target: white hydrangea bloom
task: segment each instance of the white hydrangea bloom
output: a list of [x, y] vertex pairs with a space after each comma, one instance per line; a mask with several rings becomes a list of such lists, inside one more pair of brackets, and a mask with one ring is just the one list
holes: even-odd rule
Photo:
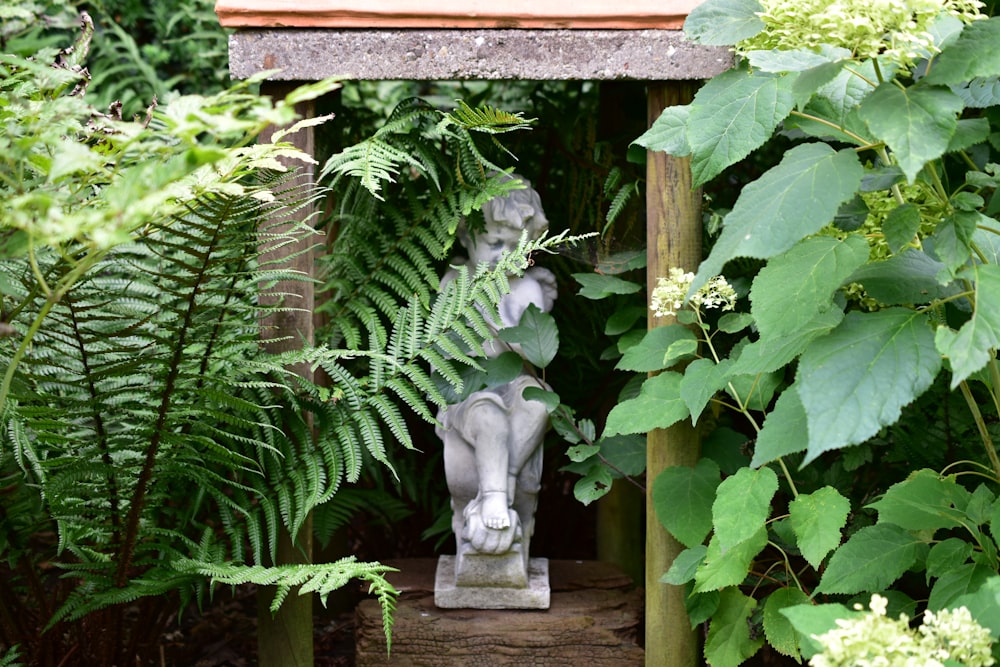
[[920, 54], [936, 50], [929, 28], [939, 14], [947, 13], [966, 23], [985, 17], [978, 11], [984, 4], [978, 0], [833, 0], [760, 0], [762, 11], [758, 13], [765, 26], [763, 31], [737, 45], [737, 51], [744, 53], [753, 50], [817, 48], [823, 44], [848, 49], [856, 59], [866, 59], [878, 56], [904, 67], [910, 67]]
[[[695, 277], [694, 273], [686, 272], [682, 269], [674, 267], [669, 270], [668, 277], [659, 277], [658, 282], [651, 295], [651, 310], [660, 317], [672, 316], [683, 307], [686, 296]], [[711, 279], [691, 296], [690, 303], [696, 308], [718, 308], [722, 310], [730, 310], [734, 308], [737, 296], [735, 291], [721, 275]]]
[[808, 663], [813, 667], [943, 667], [945, 661], [953, 660], [967, 667], [988, 667], [993, 664], [990, 633], [976, 622], [967, 608], [937, 612], [925, 612], [922, 625], [916, 630], [911, 629], [906, 614], [894, 619], [886, 617], [887, 598], [873, 594], [869, 607], [871, 611], [862, 617], [847, 619], [838, 619], [836, 628], [813, 638], [824, 646], [824, 651], [812, 657]]

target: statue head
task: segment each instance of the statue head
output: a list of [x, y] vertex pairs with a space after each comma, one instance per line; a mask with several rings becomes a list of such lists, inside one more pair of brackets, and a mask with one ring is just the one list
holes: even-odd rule
[[533, 240], [539, 237], [549, 226], [543, 210], [539, 195], [532, 187], [528, 180], [520, 176], [511, 174], [504, 180], [519, 180], [524, 184], [525, 188], [512, 191], [501, 197], [495, 197], [487, 202], [482, 208], [485, 221], [484, 229], [474, 233], [469, 231], [463, 221], [458, 231], [459, 240], [469, 253], [470, 264], [477, 264], [481, 262], [495, 263], [504, 252], [515, 248], [523, 233], [527, 232], [529, 239]]

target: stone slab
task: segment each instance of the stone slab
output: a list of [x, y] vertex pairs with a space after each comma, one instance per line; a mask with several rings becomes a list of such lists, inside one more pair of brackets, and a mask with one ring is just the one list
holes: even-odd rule
[[392, 633], [392, 652], [387, 656], [380, 608], [375, 600], [365, 599], [356, 609], [356, 667], [392, 666], [451, 667], [580, 667], [641, 667], [644, 663], [644, 652], [638, 644], [642, 622], [643, 594], [633, 586], [630, 578], [613, 565], [594, 561], [550, 560], [551, 604], [549, 610], [501, 610], [441, 609], [434, 605], [434, 577], [437, 561], [429, 558], [387, 561], [400, 571], [389, 573], [389, 580], [400, 592]]
[[[550, 605], [549, 564], [546, 558], [530, 558], [528, 564], [528, 582], [526, 587], [476, 586], [460, 586], [456, 581], [456, 556], [444, 555], [439, 558], [434, 587], [434, 599], [436, 607], [448, 609], [548, 609]], [[520, 566], [523, 570], [523, 561]]]
[[284, 29], [240, 29], [229, 37], [230, 70], [233, 77], [241, 80], [265, 71], [280, 70], [269, 77], [275, 80], [311, 81], [332, 77], [354, 80], [688, 80], [707, 79], [731, 67], [734, 57], [726, 48], [706, 47], [687, 42], [679, 30], [463, 29], [418, 30], [414, 29], [347, 30], [282, 28]]

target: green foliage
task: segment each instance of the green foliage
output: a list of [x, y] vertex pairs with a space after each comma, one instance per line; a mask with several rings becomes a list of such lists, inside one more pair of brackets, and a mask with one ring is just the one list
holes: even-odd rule
[[[783, 655], [809, 658], [820, 649], [813, 639], [847, 616], [854, 596], [882, 592], [912, 617], [920, 599], [933, 611], [978, 601], [972, 613], [987, 627], [996, 626], [997, 606], [990, 594], [998, 573], [998, 546], [992, 531], [1000, 473], [994, 442], [1000, 407], [998, 264], [998, 98], [991, 92], [1000, 67], [986, 43], [999, 36], [1000, 18], [980, 17], [964, 2], [910, 3], [906, 20], [865, 3], [805, 3], [710, 0], [690, 13], [687, 36], [704, 44], [735, 46], [738, 64], [702, 87], [690, 104], [668, 108], [636, 144], [690, 158], [696, 184], [729, 177], [746, 157], [758, 149], [779, 150], [777, 160], [741, 189], [692, 282], [682, 283], [688, 299], [673, 323], [622, 344], [620, 368], [655, 373], [613, 407], [602, 434], [639, 433], [689, 420], [706, 434], [721, 426], [743, 432], [741, 453], [708, 445], [697, 467], [668, 469], [652, 482], [654, 511], [667, 530], [686, 547], [662, 580], [689, 587], [689, 615], [708, 622], [704, 654], [710, 665], [739, 665], [766, 643]], [[717, 314], [701, 295], [721, 273], [737, 288], [737, 313]], [[872, 39], [858, 21], [884, 23]], [[828, 29], [812, 29], [820, 14]]]

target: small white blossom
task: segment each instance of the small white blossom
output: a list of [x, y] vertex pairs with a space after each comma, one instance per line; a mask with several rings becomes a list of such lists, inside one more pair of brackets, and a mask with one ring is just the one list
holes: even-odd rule
[[922, 625], [915, 630], [911, 629], [906, 614], [894, 619], [886, 617], [887, 598], [874, 594], [869, 605], [871, 612], [861, 617], [837, 620], [837, 628], [812, 637], [824, 646], [824, 650], [810, 659], [809, 664], [813, 667], [943, 667], [945, 661], [952, 660], [968, 667], [988, 667], [993, 664], [990, 633], [973, 619], [968, 609], [944, 610], [937, 613], [925, 612]]
[[[686, 296], [695, 277], [695, 273], [685, 272], [682, 268], [670, 268], [668, 278], [660, 277], [651, 295], [651, 310], [659, 317], [673, 316], [683, 307]], [[690, 303], [696, 308], [717, 308], [723, 310], [730, 310], [734, 308], [737, 296], [735, 291], [722, 276], [715, 276], [690, 297]]]

